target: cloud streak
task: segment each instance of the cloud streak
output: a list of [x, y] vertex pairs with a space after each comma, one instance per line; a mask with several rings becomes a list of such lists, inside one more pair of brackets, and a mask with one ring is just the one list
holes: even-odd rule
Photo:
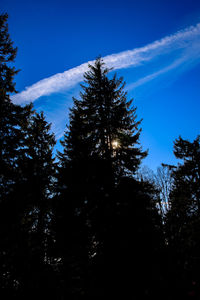
[[[143, 47], [133, 49], [121, 52], [117, 54], [113, 54], [103, 57], [104, 62], [108, 68], [113, 68], [114, 70], [140, 66], [152, 61], [163, 55], [168, 55], [174, 52], [178, 51], [181, 53], [177, 59], [173, 62], [159, 70], [138, 80], [132, 84], [132, 88], [136, 87], [145, 83], [177, 67], [194, 56], [199, 57], [199, 52], [200, 40], [200, 22], [195, 26], [191, 26], [172, 35], [167, 36], [159, 40], [153, 42]], [[70, 89], [83, 80], [83, 75], [88, 69], [88, 63], [92, 64], [95, 61], [90, 61], [68, 70], [62, 73], [59, 73], [39, 81], [28, 87], [22, 92], [12, 96], [12, 101], [18, 104], [22, 104], [34, 101], [42, 96], [50, 95], [57, 92], [61, 92]]]
[[189, 57], [184, 55], [184, 56], [177, 59], [172, 63], [163, 68], [162, 68], [159, 70], [143, 77], [133, 83], [128, 85], [127, 90], [131, 90], [136, 88], [158, 77], [168, 72], [173, 70], [182, 65], [186, 62], [187, 62], [189, 58], [187, 58]]

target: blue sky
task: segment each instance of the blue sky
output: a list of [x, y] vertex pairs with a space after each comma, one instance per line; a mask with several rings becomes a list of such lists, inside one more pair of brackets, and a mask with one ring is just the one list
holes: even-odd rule
[[142, 127], [141, 142], [144, 149], [149, 149], [149, 154], [143, 163], [154, 169], [162, 163], [175, 163], [173, 152], [173, 141], [180, 135], [184, 138], [192, 140], [200, 133], [199, 113], [200, 109], [200, 1], [196, 0], [162, 0], [86, 1], [39, 1], [1, 0], [0, 12], [9, 12], [9, 31], [14, 42], [18, 49], [18, 53], [15, 64], [21, 71], [16, 77], [16, 87], [20, 93], [13, 98], [14, 102], [22, 104], [33, 101], [35, 108], [44, 110], [48, 120], [52, 123], [52, 127], [58, 139], [62, 136], [68, 117], [68, 110], [72, 103], [72, 96], [77, 96], [80, 90], [79, 85], [82, 79], [82, 74], [87, 68], [87, 61], [93, 61], [99, 54], [103, 57], [108, 66], [113, 67], [119, 76], [123, 76], [127, 84], [128, 98], [134, 98], [138, 111], [138, 119], [143, 118]]

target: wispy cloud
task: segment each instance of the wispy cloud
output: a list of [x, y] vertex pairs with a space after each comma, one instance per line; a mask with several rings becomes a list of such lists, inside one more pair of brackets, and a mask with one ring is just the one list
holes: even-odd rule
[[186, 62], [188, 61], [188, 56], [182, 55], [184, 56], [177, 59], [173, 62], [165, 67], [155, 72], [149, 74], [128, 85], [127, 90], [131, 90], [136, 88], [164, 74], [182, 65]]
[[[132, 84], [132, 88], [143, 84], [179, 66], [183, 63], [190, 60], [194, 60], [195, 57], [199, 57], [200, 35], [200, 22], [196, 26], [192, 26], [159, 40], [153, 42], [143, 47], [133, 49], [133, 50], [124, 51], [117, 54], [108, 55], [103, 58], [108, 68], [113, 68], [114, 70], [144, 65], [154, 60], [163, 55], [168, 55], [179, 50], [179, 55], [174, 62], [168, 64], [157, 71], [138, 79], [135, 83]], [[13, 102], [20, 104], [28, 102], [34, 101], [40, 97], [49, 95], [58, 92], [70, 89], [83, 80], [83, 75], [88, 69], [88, 63], [92, 64], [95, 61], [90, 61], [68, 70], [62, 73], [59, 73], [44, 79], [28, 87], [23, 91], [13, 96], [12, 97]]]

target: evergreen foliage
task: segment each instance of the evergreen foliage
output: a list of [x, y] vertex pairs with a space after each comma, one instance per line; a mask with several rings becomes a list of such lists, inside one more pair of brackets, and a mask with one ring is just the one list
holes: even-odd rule
[[69, 124], [62, 140], [63, 151], [59, 152], [56, 163], [53, 156], [55, 137], [43, 113], [34, 111], [32, 103], [23, 107], [12, 103], [9, 96], [15, 92], [14, 76], [17, 72], [13, 64], [17, 50], [13, 45], [8, 32], [7, 14], [1, 14], [0, 19], [0, 295], [2, 299], [29, 299], [39, 297], [47, 299], [72, 299], [78, 297], [108, 298], [165, 299], [199, 299], [200, 293], [200, 181], [200, 135], [192, 142], [179, 137], [174, 144], [174, 154], [179, 160], [177, 166], [162, 165], [155, 176], [152, 171], [139, 168], [143, 159], [147, 154], [140, 145], [141, 121], [137, 120], [136, 109], [133, 100], [127, 100], [123, 79], [111, 76], [102, 59], [98, 58], [85, 74], [80, 99], [74, 99], [74, 104], [70, 111]]
[[0, 236], [1, 243], [0, 254], [0, 284], [1, 288], [12, 290], [17, 283], [14, 264], [16, 262], [14, 258], [16, 247], [18, 247], [17, 243], [19, 214], [18, 215], [19, 207], [14, 193], [19, 177], [19, 167], [18, 163], [24, 143], [24, 138], [22, 129], [22, 124], [26, 125], [31, 110], [31, 106], [21, 107], [12, 103], [10, 99], [10, 93], [15, 92], [15, 85], [13, 81], [14, 76], [17, 72], [12, 65], [16, 55], [16, 48], [14, 48], [8, 32], [7, 19], [8, 15], [3, 13], [0, 17], [0, 229], [1, 227]]
[[17, 72], [11, 63], [13, 62], [16, 55], [16, 48], [13, 48], [13, 44], [8, 33], [7, 14], [0, 15], [0, 238], [1, 242], [0, 251], [0, 285], [1, 293], [5, 292], [4, 298], [15, 297], [17, 291], [23, 295], [28, 288], [33, 288], [44, 285], [44, 280], [41, 282], [39, 274], [44, 272], [43, 266], [47, 257], [47, 246], [50, 233], [48, 229], [48, 224], [50, 221], [50, 213], [51, 209], [48, 200], [52, 192], [52, 178], [54, 171], [52, 153], [55, 142], [53, 135], [49, 133], [50, 125], [46, 122], [42, 113], [40, 114], [34, 112], [31, 104], [23, 107], [12, 103], [10, 99], [10, 94], [15, 92], [14, 76]]
[[17, 50], [18, 49], [13, 47], [13, 43], [10, 38], [10, 36], [8, 32], [8, 26], [7, 22], [8, 16], [7, 14], [4, 14], [0, 15], [0, 67], [0, 83], [1, 91], [3, 90], [6, 92], [16, 92], [15, 89], [15, 84], [13, 80], [15, 74], [19, 73], [18, 72], [11, 64], [14, 60], [16, 56]]
[[[183, 162], [178, 164], [178, 166], [173, 168], [173, 184], [170, 196], [170, 209], [166, 216], [166, 224], [165, 224], [170, 256], [170, 261], [174, 268], [175, 272], [173, 277], [176, 284], [177, 295], [183, 292], [182, 287], [183, 283], [186, 289], [191, 288], [192, 288], [192, 282], [195, 282], [195, 290], [198, 283], [199, 285], [200, 279], [197, 269], [199, 268], [199, 258], [200, 260], [199, 252], [200, 248], [199, 239], [200, 228], [199, 207], [200, 169], [200, 138], [198, 135], [197, 138], [192, 142], [185, 140], [180, 137], [174, 142], [174, 153], [177, 158]], [[195, 296], [200, 295], [200, 291], [196, 291]], [[177, 276], [177, 280], [174, 277]]]
[[[108, 77], [109, 70], [105, 68], [102, 59], [98, 58], [93, 65], [89, 65], [89, 71], [84, 74], [85, 84], [81, 86], [83, 90], [80, 94], [80, 100], [74, 99], [74, 105], [70, 112], [70, 123], [62, 141], [63, 153], [59, 152], [59, 156], [57, 209], [57, 217], [60, 223], [57, 229], [60, 249], [65, 250], [61, 253], [64, 262], [69, 262], [64, 266], [69, 277], [74, 280], [69, 282], [68, 294], [74, 295], [101, 296], [122, 294], [125, 289], [127, 295], [131, 288], [131, 281], [126, 277], [122, 278], [123, 273], [129, 274], [129, 264], [135, 265], [131, 259], [132, 244], [139, 247], [137, 256], [143, 247], [138, 237], [134, 239], [140, 231], [149, 238], [150, 248], [149, 258], [156, 253], [156, 243], [153, 247], [153, 237], [157, 233], [156, 225], [161, 231], [159, 216], [155, 224], [149, 219], [145, 219], [145, 211], [148, 205], [150, 214], [156, 209], [153, 197], [147, 194], [143, 185], [139, 185], [132, 179], [142, 160], [148, 154], [139, 146], [139, 138], [141, 130], [139, 126], [141, 122], [136, 120], [136, 109], [133, 105], [132, 100], [128, 102], [122, 78]], [[133, 217], [134, 212], [139, 212], [141, 206], [140, 221]], [[130, 179], [130, 184], [121, 184], [127, 180]], [[123, 267], [123, 262], [127, 257], [127, 264]], [[148, 295], [152, 287], [146, 287]], [[139, 223], [143, 223], [141, 230]], [[117, 249], [122, 243], [122, 248]], [[132, 224], [131, 218], [135, 219]]]
[[129, 174], [133, 175], [141, 163], [141, 159], [145, 157], [147, 153], [143, 151], [139, 145], [139, 138], [141, 130], [139, 126], [141, 122], [136, 120], [136, 107], [133, 106], [133, 100], [127, 101], [127, 94], [124, 90], [124, 84], [122, 78], [117, 79], [115, 74], [111, 79], [107, 76], [109, 71], [104, 65], [102, 59], [98, 58], [93, 65], [89, 65], [89, 71], [84, 74], [85, 85], [81, 85], [83, 92], [80, 93], [81, 100], [74, 99], [74, 105], [70, 113], [70, 123], [69, 130], [65, 134], [64, 140], [62, 144], [64, 147], [64, 153], [59, 155], [62, 162], [67, 160], [71, 161], [80, 160], [88, 158], [99, 158], [107, 161], [111, 166], [115, 177]]

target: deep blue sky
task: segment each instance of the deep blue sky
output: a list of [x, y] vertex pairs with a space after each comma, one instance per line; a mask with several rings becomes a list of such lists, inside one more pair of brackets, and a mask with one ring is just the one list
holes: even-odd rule
[[[200, 0], [170, 0], [96, 1], [50, 1], [39, 1], [1, 0], [0, 12], [9, 12], [9, 31], [14, 42], [18, 49], [18, 53], [15, 64], [21, 71], [16, 77], [16, 87], [21, 92], [24, 88], [52, 75], [63, 72], [95, 58], [99, 55], [103, 56], [145, 46], [155, 41], [174, 34], [178, 31], [200, 22]], [[149, 148], [149, 155], [144, 163], [154, 169], [162, 162], [171, 163], [175, 161], [173, 157], [173, 140], [180, 135], [184, 138], [193, 139], [200, 133], [199, 115], [200, 107], [200, 66], [199, 62], [200, 44], [198, 38], [189, 56], [187, 48], [187, 58], [182, 64], [146, 83], [140, 85], [134, 89], [128, 89], [128, 95], [135, 98], [135, 103], [138, 108], [138, 117], [143, 118], [141, 140], [144, 149]], [[42, 109], [46, 112], [48, 120], [56, 124], [54, 128], [61, 126], [61, 132], [67, 120], [68, 108], [71, 104], [71, 97], [78, 94], [78, 86], [64, 92], [42, 97], [34, 102], [37, 109]], [[161, 69], [183, 56], [181, 52], [174, 51], [147, 64], [143, 63], [141, 67], [118, 70], [117, 74], [122, 75], [127, 83], [127, 88], [140, 79]], [[58, 123], [58, 115], [65, 104], [66, 114], [60, 114], [60, 123]]]

